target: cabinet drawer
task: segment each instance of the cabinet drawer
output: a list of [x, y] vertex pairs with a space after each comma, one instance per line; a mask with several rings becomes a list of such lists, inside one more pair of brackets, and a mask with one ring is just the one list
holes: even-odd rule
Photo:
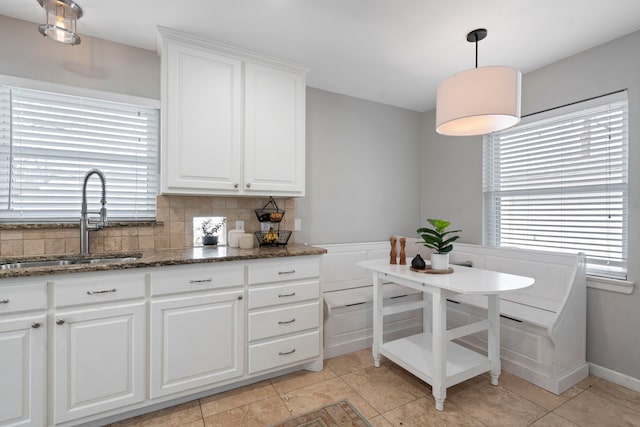
[[155, 296], [167, 294], [224, 288], [244, 285], [244, 264], [237, 264], [215, 265], [211, 264], [203, 265], [192, 265], [157, 269], [150, 274], [151, 290], [151, 295]]
[[249, 309], [272, 306], [286, 303], [290, 303], [319, 298], [319, 280], [307, 281], [294, 283], [294, 282], [265, 287], [249, 289]]
[[290, 306], [265, 311], [253, 312], [249, 314], [249, 341], [253, 341], [257, 340], [319, 327], [320, 320], [319, 309], [319, 301], [302, 305]]
[[249, 345], [249, 373], [254, 373], [281, 366], [287, 365], [320, 355], [320, 331], [314, 331], [292, 337], [271, 341], [265, 343]]
[[45, 309], [47, 304], [46, 291], [46, 286], [44, 282], [40, 284], [28, 284], [12, 286], [6, 286], [0, 287], [0, 314], [31, 310]]
[[143, 298], [145, 295], [145, 273], [134, 273], [105, 272], [97, 274], [78, 274], [72, 279], [66, 279], [54, 282], [54, 305], [57, 307], [85, 304], [109, 302], [137, 298]]
[[276, 260], [271, 260], [253, 263], [248, 266], [248, 275], [249, 285], [254, 284], [285, 281], [315, 277], [319, 277], [320, 272], [319, 257], [306, 257], [289, 257]]

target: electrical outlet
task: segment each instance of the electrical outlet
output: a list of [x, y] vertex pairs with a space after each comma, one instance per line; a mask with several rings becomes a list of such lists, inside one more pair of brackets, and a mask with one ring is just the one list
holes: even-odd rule
[[237, 230], [244, 231], [245, 229], [244, 221], [242, 221], [238, 220], [240, 221], [235, 221], [235, 229]]
[[294, 223], [294, 231], [298, 232], [299, 230], [300, 232], [302, 227], [301, 222], [301, 218], [295, 218]]
[[262, 222], [260, 223], [261, 227], [261, 232], [268, 232], [271, 227], [271, 223], [267, 222]]

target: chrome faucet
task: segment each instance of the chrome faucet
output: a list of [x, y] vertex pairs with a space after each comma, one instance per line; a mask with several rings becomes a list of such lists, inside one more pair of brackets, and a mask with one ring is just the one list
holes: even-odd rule
[[[98, 169], [90, 169], [85, 175], [82, 190], [82, 200], [80, 224], [80, 252], [83, 256], [89, 254], [89, 231], [99, 230], [105, 227], [108, 223], [106, 205], [106, 180], [104, 174]], [[101, 208], [99, 212], [100, 218], [98, 222], [91, 222], [88, 216], [89, 213], [87, 209], [86, 191], [87, 183], [91, 175], [96, 174], [101, 179], [102, 189]], [[90, 212], [94, 214], [98, 212]]]

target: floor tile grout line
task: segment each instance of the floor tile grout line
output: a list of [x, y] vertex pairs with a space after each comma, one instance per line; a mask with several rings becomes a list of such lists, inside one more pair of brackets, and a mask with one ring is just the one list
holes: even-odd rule
[[[620, 405], [630, 410], [639, 414], [640, 414], [640, 409], [633, 407], [628, 406], [627, 402], [624, 401], [620, 399], [613, 399], [609, 397], [610, 395], [606, 393], [601, 395], [601, 394], [591, 391], [591, 392], [599, 397], [605, 398], [607, 400], [617, 405]], [[601, 381], [599, 380], [591, 384], [584, 390], [582, 392], [588, 391], [594, 388], [593, 385]]]
[[[534, 401], [521, 392], [518, 391], [500, 384], [497, 386], [501, 386], [507, 390], [518, 395], [519, 396], [536, 405], [549, 412], [553, 412], [556, 409], [573, 399], [573, 397], [571, 398], [567, 398], [567, 400], [561, 403], [557, 406], [552, 409], [548, 409], [545, 407]], [[530, 383], [532, 385], [539, 388], [544, 391], [548, 391], [539, 387], [534, 384]], [[578, 394], [580, 394], [585, 390], [583, 390]], [[562, 396], [560, 395], [555, 395], [558, 396]]]
[[198, 399], [198, 403], [200, 411], [200, 413], [203, 427], [204, 426], [206, 426], [206, 424], [204, 420], [204, 414], [202, 410], [202, 406], [201, 399]]
[[[377, 410], [373, 404], [369, 402], [366, 398], [359, 393], [349, 384], [341, 378], [339, 377], [340, 380], [354, 393], [364, 401], [375, 411], [377, 415], [374, 415], [374, 417], [378, 416], [383, 414]], [[362, 412], [361, 409], [360, 412]]]
[[[267, 397], [260, 398], [256, 400], [251, 400], [250, 402], [246, 403], [226, 409], [223, 411], [218, 412], [208, 415], [206, 418], [240, 408], [248, 405], [266, 400], [274, 396], [269, 396]], [[257, 384], [261, 382], [268, 382], [271, 387], [279, 398], [279, 393], [272, 384], [270, 380], [265, 380], [255, 383], [249, 384], [245, 386], [239, 388], [228, 390], [224, 392], [218, 393], [219, 394], [223, 394], [229, 391], [239, 390], [245, 387], [248, 387]], [[202, 408], [202, 404], [200, 406], [203, 421], [205, 418]], [[218, 395], [214, 394], [207, 397], [212, 397]]]

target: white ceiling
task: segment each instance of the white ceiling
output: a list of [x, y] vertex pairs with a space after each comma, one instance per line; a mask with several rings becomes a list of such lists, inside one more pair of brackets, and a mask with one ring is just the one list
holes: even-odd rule
[[[446, 77], [474, 66], [475, 56], [474, 44], [466, 42], [466, 34], [476, 28], [488, 28], [488, 38], [479, 43], [479, 66], [508, 65], [517, 67], [524, 73], [640, 29], [640, 0], [272, 0], [77, 0], [85, 13], [76, 26], [79, 33], [151, 50], [156, 50], [157, 24], [312, 66], [306, 82], [309, 86], [418, 111], [425, 111], [434, 107], [437, 84]], [[43, 21], [43, 11], [36, 0], [0, 0], [0, 14], [36, 23]]]

